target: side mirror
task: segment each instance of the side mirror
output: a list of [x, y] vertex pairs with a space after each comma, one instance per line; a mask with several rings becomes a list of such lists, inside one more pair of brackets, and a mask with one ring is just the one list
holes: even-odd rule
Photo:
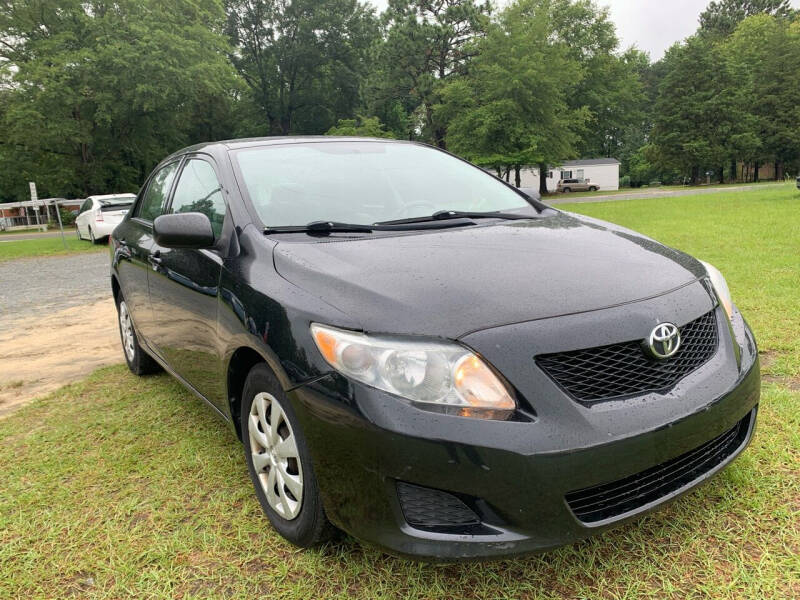
[[213, 246], [215, 239], [210, 220], [205, 214], [194, 212], [168, 214], [159, 216], [153, 221], [154, 239], [159, 246], [167, 248], [201, 249]]

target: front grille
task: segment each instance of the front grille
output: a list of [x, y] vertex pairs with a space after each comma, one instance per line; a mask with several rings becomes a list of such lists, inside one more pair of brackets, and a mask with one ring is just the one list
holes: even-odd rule
[[715, 312], [712, 311], [680, 328], [681, 344], [679, 351], [671, 358], [664, 360], [656, 360], [646, 355], [641, 340], [585, 349], [537, 356], [535, 361], [552, 379], [573, 397], [583, 402], [592, 402], [625, 396], [670, 389], [680, 380], [709, 360], [716, 352], [718, 341]]
[[565, 498], [571, 510], [580, 521], [589, 524], [623, 516], [686, 486], [723, 462], [739, 448], [746, 438], [753, 413], [751, 412], [731, 429], [695, 449], [659, 465], [617, 481], [572, 492], [566, 495]]
[[444, 491], [398, 482], [397, 489], [401, 507], [405, 520], [412, 526], [424, 529], [432, 529], [460, 527], [480, 524], [478, 516], [459, 498]]

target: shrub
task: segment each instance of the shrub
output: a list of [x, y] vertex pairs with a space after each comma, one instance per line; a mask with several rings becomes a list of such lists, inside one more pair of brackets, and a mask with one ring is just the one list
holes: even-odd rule
[[76, 216], [72, 211], [67, 210], [62, 207], [59, 207], [59, 210], [63, 226], [70, 226], [74, 224]]

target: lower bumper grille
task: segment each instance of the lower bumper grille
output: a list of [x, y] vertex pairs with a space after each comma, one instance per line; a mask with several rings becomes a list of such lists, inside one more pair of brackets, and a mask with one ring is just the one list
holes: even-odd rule
[[668, 461], [639, 473], [611, 483], [587, 488], [569, 493], [565, 498], [571, 510], [580, 521], [589, 524], [623, 516], [680, 489], [696, 480], [723, 462], [740, 448], [747, 436], [755, 412], [754, 410], [731, 429], [695, 449]]
[[469, 526], [480, 524], [480, 518], [458, 497], [443, 491], [414, 485], [402, 482], [397, 482], [397, 490], [403, 515], [407, 523], [415, 527], [425, 529], [437, 529]]

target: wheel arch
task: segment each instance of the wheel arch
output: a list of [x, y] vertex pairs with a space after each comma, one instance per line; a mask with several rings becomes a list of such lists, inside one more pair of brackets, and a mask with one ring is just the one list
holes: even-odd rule
[[259, 364], [265, 364], [279, 381], [282, 387], [287, 390], [291, 385], [289, 378], [280, 366], [277, 358], [271, 359], [262, 351], [249, 346], [240, 346], [234, 350], [227, 361], [226, 378], [226, 387], [231, 421], [240, 440], [242, 436], [240, 417], [243, 391], [246, 378], [252, 369]]
[[121, 291], [120, 285], [116, 275], [112, 273], [111, 280], [112, 294], [115, 304], [118, 304]]

